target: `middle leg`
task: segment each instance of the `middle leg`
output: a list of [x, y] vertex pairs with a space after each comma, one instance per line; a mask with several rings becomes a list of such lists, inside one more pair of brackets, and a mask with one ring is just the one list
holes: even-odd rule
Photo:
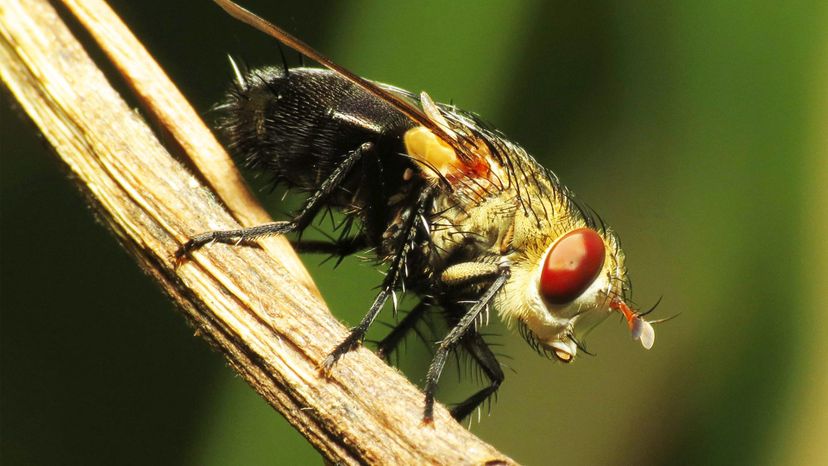
[[432, 188], [424, 188], [418, 196], [416, 204], [407, 210], [404, 215], [403, 226], [399, 234], [393, 258], [379, 292], [368, 312], [356, 327], [352, 328], [348, 336], [338, 345], [334, 349], [322, 364], [322, 373], [329, 373], [340, 357], [356, 348], [363, 341], [367, 331], [398, 284], [406, 265], [407, 257], [413, 246], [418, 228], [420, 218], [426, 213], [432, 197]]

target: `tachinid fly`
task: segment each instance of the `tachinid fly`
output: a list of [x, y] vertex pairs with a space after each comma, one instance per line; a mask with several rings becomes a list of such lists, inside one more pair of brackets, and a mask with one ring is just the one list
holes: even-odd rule
[[207, 232], [193, 237], [176, 253], [180, 257], [213, 241], [233, 244], [267, 235], [302, 232], [322, 209], [335, 208], [345, 212], [348, 226], [339, 239], [326, 243], [298, 243], [301, 248], [343, 256], [371, 248], [388, 271], [366, 316], [328, 356], [322, 369], [332, 371], [337, 360], [362, 343], [367, 330], [390, 298], [396, 306], [396, 293], [411, 292], [421, 300], [378, 346], [381, 353], [387, 356], [420, 320], [436, 313], [446, 320], [451, 331], [438, 343], [426, 378], [424, 420], [431, 421], [436, 387], [449, 353], [464, 350], [480, 367], [491, 383], [450, 410], [456, 419], [462, 419], [495, 393], [505, 376], [478, 329], [492, 307], [507, 323], [517, 327], [528, 343], [540, 353], [563, 362], [572, 362], [581, 346], [578, 337], [615, 311], [623, 315], [634, 337], [648, 350], [654, 342], [653, 326], [627, 305], [629, 285], [617, 235], [576, 203], [571, 192], [521, 148], [471, 114], [453, 106], [433, 102], [425, 92], [419, 95], [357, 77], [275, 26], [227, 0], [215, 0], [224, 10], [328, 68], [266, 68], [236, 73], [235, 81], [220, 109], [223, 115], [220, 126], [231, 151], [252, 169], [264, 171], [289, 188], [312, 193], [293, 219], [240, 230]]

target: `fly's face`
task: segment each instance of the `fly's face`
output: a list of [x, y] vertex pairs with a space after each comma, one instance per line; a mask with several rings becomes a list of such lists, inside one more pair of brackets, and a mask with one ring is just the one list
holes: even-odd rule
[[[562, 362], [572, 362], [579, 348], [583, 350], [580, 340], [589, 331], [613, 312], [619, 312], [623, 314], [635, 339], [648, 349], [653, 346], [654, 336], [652, 326], [629, 308], [624, 299], [628, 286], [623, 252], [614, 233], [604, 227], [596, 227], [572, 209], [572, 203], [559, 202], [549, 206], [561, 215], [552, 216], [550, 224], [544, 223], [540, 228], [519, 214], [515, 220], [514, 253], [509, 257], [512, 267], [512, 275], [495, 304], [502, 317], [517, 324], [521, 333], [533, 348]], [[523, 230], [523, 235], [516, 233]]]

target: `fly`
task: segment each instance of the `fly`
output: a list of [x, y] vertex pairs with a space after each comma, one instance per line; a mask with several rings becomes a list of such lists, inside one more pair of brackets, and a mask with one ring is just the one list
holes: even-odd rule
[[426, 378], [424, 420], [432, 421], [435, 391], [450, 352], [466, 351], [491, 383], [450, 410], [455, 419], [463, 419], [495, 393], [505, 377], [500, 364], [480, 332], [491, 308], [541, 354], [569, 364], [583, 348], [578, 338], [613, 312], [624, 316], [633, 337], [649, 350], [655, 341], [652, 323], [631, 307], [624, 257], [616, 233], [576, 202], [573, 195], [552, 172], [538, 164], [525, 150], [468, 112], [432, 100], [424, 91], [418, 95], [386, 84], [366, 80], [338, 65], [283, 30], [230, 1], [215, 0], [230, 15], [271, 36], [326, 68], [287, 67], [237, 71], [232, 87], [219, 107], [223, 115], [219, 125], [231, 151], [249, 168], [272, 175], [276, 183], [311, 194], [292, 219], [238, 230], [205, 232], [190, 238], [176, 254], [180, 258], [211, 242], [235, 244], [269, 235], [303, 232], [321, 209], [339, 209], [347, 216], [339, 238], [326, 242], [299, 242], [298, 249], [344, 256], [371, 248], [388, 271], [367, 314], [331, 352], [321, 367], [328, 374], [338, 360], [363, 342], [365, 334], [390, 297], [396, 309], [397, 293], [411, 292], [421, 300], [378, 345], [379, 353], [387, 357], [420, 320], [437, 313], [445, 319], [451, 331], [437, 344]]

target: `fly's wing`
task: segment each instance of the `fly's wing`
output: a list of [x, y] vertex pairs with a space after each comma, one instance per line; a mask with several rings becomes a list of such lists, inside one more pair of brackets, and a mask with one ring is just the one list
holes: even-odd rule
[[[389, 104], [416, 124], [427, 128], [438, 137], [451, 146], [453, 140], [421, 110], [400, 98], [394, 93], [388, 92], [380, 86], [359, 76], [342, 66], [337, 64], [310, 46], [279, 27], [253, 13], [230, 0], [214, 0], [222, 9], [235, 18], [278, 40], [292, 49], [317, 62], [364, 90]], [[465, 149], [458, 147], [461, 153]]]
[[499, 156], [491, 154], [491, 147], [484, 138], [480, 138], [474, 121], [470, 121], [451, 107], [436, 105], [425, 92], [420, 95], [419, 105], [415, 104], [411, 94], [391, 86], [380, 85], [360, 77], [336, 63], [284, 30], [229, 0], [213, 0], [223, 9], [237, 19], [275, 38], [284, 44], [322, 65], [391, 106], [411, 120], [416, 127], [405, 133], [405, 142], [408, 155], [421, 165], [426, 176], [442, 184], [444, 188], [452, 190], [459, 184], [466, 184], [471, 180], [498, 181], [503, 187], [498, 168], [503, 163], [493, 163]]

